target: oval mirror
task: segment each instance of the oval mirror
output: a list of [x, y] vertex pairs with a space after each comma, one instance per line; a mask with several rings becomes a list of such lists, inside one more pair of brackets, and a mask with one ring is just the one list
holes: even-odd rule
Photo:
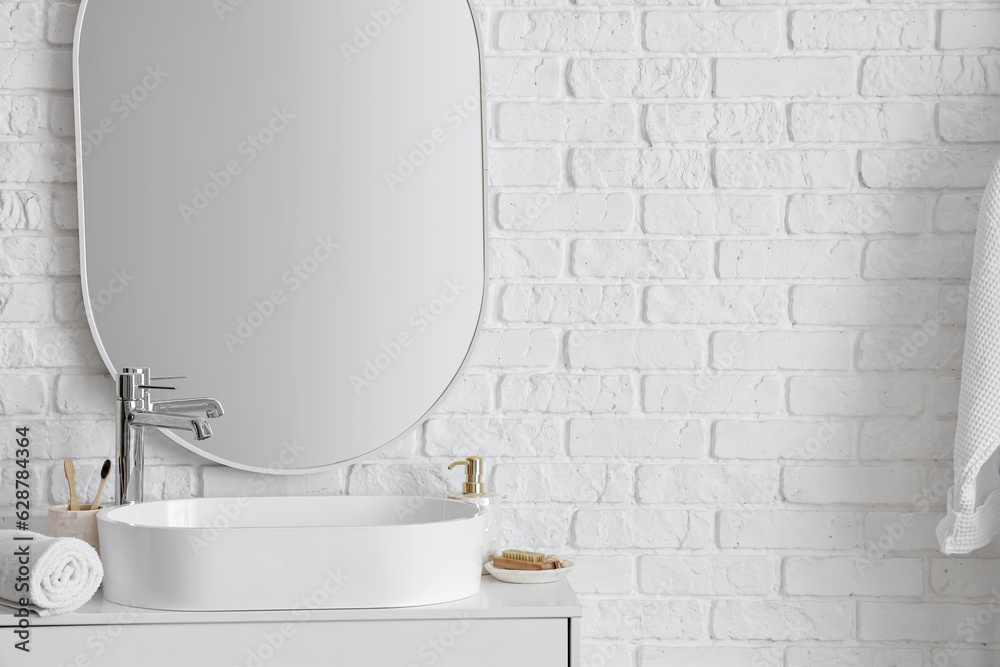
[[322, 470], [363, 456], [407, 434], [441, 399], [463, 365], [480, 321], [485, 283], [485, 204], [480, 52], [474, 15], [466, 0], [283, 0], [275, 2], [232, 0], [84, 0], [75, 49], [77, 137], [84, 289], [92, 332], [111, 373], [126, 366], [149, 366], [155, 375], [185, 375], [176, 385], [180, 396], [213, 396], [225, 407], [225, 417], [214, 422], [214, 437], [198, 442], [167, 433], [186, 447], [212, 460], [246, 470], [290, 473]]

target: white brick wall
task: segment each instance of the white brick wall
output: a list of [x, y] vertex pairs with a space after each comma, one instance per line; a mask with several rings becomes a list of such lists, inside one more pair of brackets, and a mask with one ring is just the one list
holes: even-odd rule
[[[443, 493], [459, 481], [443, 467], [454, 458], [474, 452], [489, 457], [493, 483], [507, 496], [507, 543], [568, 554], [581, 564], [573, 580], [587, 608], [585, 666], [979, 667], [1000, 664], [1000, 623], [990, 591], [1000, 577], [1000, 547], [958, 560], [939, 557], [933, 531], [942, 509], [953, 436], [972, 241], [981, 190], [1000, 145], [1000, 8], [986, 0], [478, 0], [485, 36], [492, 201], [491, 292], [482, 344], [446, 404], [416, 433], [363, 464], [317, 477], [268, 480], [265, 493]], [[81, 312], [76, 234], [70, 52], [76, 3], [58, 0], [0, 1], [0, 415], [5, 426], [30, 425], [35, 443], [35, 505], [65, 500], [59, 458], [77, 456], [80, 483], [92, 492], [100, 462], [113, 448], [110, 390]], [[261, 492], [244, 473], [218, 468], [155, 437], [149, 447], [148, 495], [152, 498]], [[0, 473], [0, 525], [10, 520], [11, 465]], [[4, 458], [13, 454], [9, 433], [0, 439]]]

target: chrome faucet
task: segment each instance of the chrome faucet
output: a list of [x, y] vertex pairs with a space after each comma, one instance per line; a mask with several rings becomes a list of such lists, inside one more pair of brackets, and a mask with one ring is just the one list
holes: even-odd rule
[[[212, 437], [212, 430], [207, 419], [221, 417], [225, 413], [219, 401], [212, 398], [179, 399], [158, 401], [152, 401], [149, 392], [154, 389], [172, 390], [174, 387], [152, 385], [151, 382], [180, 378], [150, 378], [150, 370], [146, 368], [125, 367], [118, 377], [118, 400], [117, 423], [118, 459], [117, 463], [118, 475], [117, 505], [134, 504], [143, 500], [143, 437], [146, 426], [193, 432], [198, 441]], [[200, 417], [193, 413], [204, 413]]]

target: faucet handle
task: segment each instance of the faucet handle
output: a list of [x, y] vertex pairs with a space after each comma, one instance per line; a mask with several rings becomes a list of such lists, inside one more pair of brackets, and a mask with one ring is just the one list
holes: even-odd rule
[[[168, 390], [176, 390], [176, 387], [165, 386], [145, 385], [139, 385], [139, 388], [145, 389]], [[168, 378], [163, 378], [166, 379]]]
[[161, 381], [170, 380], [183, 379], [187, 379], [187, 376], [167, 376], [165, 377], [153, 377], [149, 379], [152, 381]]

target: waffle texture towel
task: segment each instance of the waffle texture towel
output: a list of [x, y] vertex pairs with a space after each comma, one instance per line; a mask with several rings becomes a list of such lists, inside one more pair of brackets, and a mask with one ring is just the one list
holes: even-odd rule
[[1000, 475], [994, 455], [1000, 445], [1000, 161], [994, 168], [982, 200], [978, 222], [968, 306], [968, 318], [954, 455], [954, 484], [948, 492], [947, 514], [936, 529], [942, 551], [947, 554], [967, 553], [987, 545], [1000, 529]]
[[[103, 567], [95, 548], [78, 538], [54, 538], [26, 531], [0, 530], [0, 604], [17, 607], [20, 599], [26, 596], [29, 602], [29, 608], [44, 616], [68, 613], [79, 608], [92, 598], [103, 580]], [[17, 590], [19, 571], [22, 564], [17, 552], [27, 544], [30, 556], [29, 564], [28, 588], [26, 592]], [[14, 540], [15, 537], [32, 537], [31, 541]]]

